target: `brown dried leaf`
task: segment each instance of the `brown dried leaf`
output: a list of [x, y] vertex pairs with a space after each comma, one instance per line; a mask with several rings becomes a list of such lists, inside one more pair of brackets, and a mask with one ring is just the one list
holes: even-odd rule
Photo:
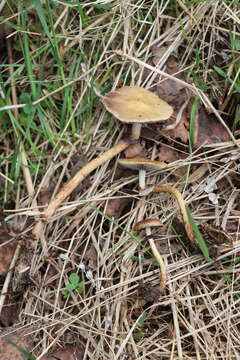
[[[169, 103], [174, 107], [175, 111], [178, 111], [182, 104], [188, 99], [189, 95], [184, 85], [171, 79], [167, 79], [162, 81], [157, 85], [156, 92], [161, 98]], [[182, 73], [174, 75], [180, 71], [178, 63], [174, 56], [170, 56], [165, 63], [166, 69], [165, 67], [165, 72], [181, 80], [186, 81]], [[151, 49], [153, 56], [152, 62], [157, 65], [161, 59], [162, 59], [168, 48], [167, 46], [158, 47], [157, 45], [153, 45]]]
[[[157, 155], [160, 161], [163, 161], [169, 163], [175, 162], [175, 161], [184, 159], [188, 156], [187, 155], [179, 152], [175, 150], [175, 149], [164, 144], [161, 144], [160, 152]], [[185, 174], [186, 168], [187, 167], [183, 166], [178, 168], [177, 168], [175, 172], [181, 175]]]
[[52, 192], [50, 188], [46, 186], [43, 186], [39, 191], [38, 200], [38, 204], [41, 206], [43, 206], [49, 203], [50, 199], [52, 195]]
[[139, 299], [143, 299], [144, 300], [148, 303], [148, 302], [153, 303], [157, 302], [160, 295], [159, 288], [159, 286], [155, 287], [148, 283], [144, 283], [141, 281], [139, 281], [138, 290], [138, 295]]
[[155, 243], [158, 250], [161, 255], [168, 254], [171, 252], [171, 254], [179, 252], [182, 248], [182, 245], [179, 243], [175, 241], [172, 241], [171, 244], [171, 249], [168, 244], [169, 243], [161, 243], [161, 241], [159, 241], [155, 240]]
[[4, 327], [8, 327], [14, 325], [18, 320], [18, 307], [14, 300], [15, 299], [12, 299], [8, 296], [6, 296], [3, 308], [2, 309], [0, 316], [0, 324]]
[[209, 144], [212, 144], [222, 142], [230, 141], [230, 137], [227, 131], [223, 125], [212, 115], [207, 113], [205, 109], [202, 107], [200, 107], [199, 110], [196, 123], [196, 133], [194, 145], [195, 148]]
[[22, 239], [22, 242], [21, 255], [17, 260], [14, 270], [14, 272], [12, 280], [12, 288], [14, 292], [24, 292], [27, 286], [28, 286], [33, 283], [32, 282], [30, 278], [30, 269], [34, 252], [31, 246], [31, 242], [25, 241], [27, 240]]
[[85, 261], [86, 264], [88, 268], [92, 269], [96, 269], [97, 267], [97, 252], [94, 246], [95, 245], [91, 245], [87, 251], [86, 252], [84, 257]]
[[152, 60], [153, 63], [156, 67], [162, 59], [164, 55], [167, 51], [168, 50], [168, 46], [163, 46], [159, 47], [158, 45], [154, 45], [151, 47], [151, 51], [153, 55]]
[[53, 352], [51, 354], [47, 354], [41, 358], [43, 359], [41, 360], [82, 360], [84, 356], [84, 350], [81, 348], [82, 347], [69, 345], [70, 346], [66, 346], [60, 350], [57, 350]]
[[135, 143], [137, 144], [131, 144], [124, 152], [126, 158], [142, 157], [146, 157], [147, 156], [147, 152], [145, 148], [139, 143]]
[[141, 133], [141, 137], [148, 140], [153, 141], [158, 141], [160, 139], [161, 135], [159, 132], [159, 130], [155, 128], [154, 124], [152, 127], [146, 127], [142, 128]]
[[[180, 139], [183, 143], [187, 143], [189, 138], [188, 127], [189, 129], [189, 121], [186, 113], [184, 111], [181, 118], [181, 119], [177, 126], [172, 129], [168, 130], [161, 130], [160, 133], [172, 139]], [[167, 123], [173, 125], [176, 120], [176, 111], [174, 111], [174, 119], [172, 116], [171, 120], [171, 124], [170, 122]]]
[[0, 251], [0, 275], [6, 275], [8, 271], [15, 251], [16, 246], [16, 242], [10, 241], [12, 237], [7, 231], [4, 227], [0, 228], [0, 246], [1, 244]]
[[[7, 343], [8, 340], [18, 345], [24, 349], [29, 351], [30, 353], [33, 347], [32, 336], [30, 335], [25, 335], [23, 329], [14, 331], [14, 328], [7, 328], [3, 335], [0, 339], [0, 360], [22, 360], [26, 359], [19, 351], [17, 348], [12, 345]], [[8, 334], [12, 329], [13, 333], [9, 334]]]
[[132, 201], [131, 197], [128, 197], [124, 198], [118, 198], [110, 199], [107, 204], [106, 207], [105, 213], [110, 217], [120, 217], [122, 213], [128, 204]]
[[[188, 143], [188, 131], [189, 123], [188, 119], [189, 117], [185, 110], [180, 109], [183, 107], [190, 101], [192, 95], [189, 92], [187, 87], [183, 84], [171, 79], [166, 79], [163, 81], [159, 77], [160, 83], [156, 86], [155, 91], [161, 98], [169, 103], [174, 108], [174, 112], [170, 119], [168, 120], [167, 124], [173, 126], [176, 122], [177, 117], [182, 111], [181, 119], [178, 119], [178, 125], [174, 129], [168, 130], [163, 130], [162, 134], [169, 137], [173, 139], [180, 139], [184, 143]], [[177, 60], [174, 56], [170, 56], [165, 63], [165, 72], [186, 83], [188, 82], [179, 68]], [[156, 65], [163, 56], [167, 50], [167, 46], [163, 47], [153, 46], [151, 50], [153, 54], [153, 63]]]

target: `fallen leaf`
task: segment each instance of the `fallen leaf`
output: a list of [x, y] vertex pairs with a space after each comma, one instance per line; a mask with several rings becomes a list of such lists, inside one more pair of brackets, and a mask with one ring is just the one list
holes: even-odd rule
[[116, 198], [108, 200], [105, 211], [105, 214], [110, 217], [115, 217], [117, 218], [121, 216], [124, 210], [127, 206], [132, 200], [131, 197], [122, 197], [120, 198]]
[[87, 250], [84, 257], [85, 263], [87, 267], [87, 268], [92, 269], [96, 269], [98, 264], [97, 259], [97, 252], [94, 246], [95, 245], [91, 245]]
[[196, 119], [196, 131], [195, 136], [194, 147], [197, 148], [204, 145], [230, 141], [230, 137], [225, 127], [216, 119], [214, 115], [208, 114], [204, 108], [200, 106], [198, 113], [198, 115]]
[[8, 327], [14, 325], [18, 320], [18, 306], [15, 301], [11, 297], [7, 295], [4, 302], [4, 305], [1, 312], [0, 317], [0, 322], [1, 326], [6, 327]]
[[27, 242], [27, 239], [21, 239], [21, 256], [18, 257], [14, 270], [12, 281], [12, 288], [14, 292], [23, 293], [26, 289], [26, 287], [32, 284], [32, 280], [30, 278], [30, 271], [32, 260], [34, 254], [34, 250], [32, 248], [32, 244], [31, 240]]
[[[160, 127], [160, 134], [167, 136], [171, 139], [178, 139], [182, 141], [184, 143], [188, 143], [189, 135], [189, 130], [188, 132], [189, 126], [189, 122], [188, 117], [186, 113], [186, 111], [185, 110], [182, 114], [180, 121], [173, 129], [168, 130], [162, 129]], [[174, 111], [174, 113], [172, 117], [171, 116], [171, 121], [168, 122], [166, 127], [169, 125], [173, 126], [173, 125], [176, 121], [176, 117], [177, 111]]]
[[141, 131], [141, 137], [148, 140], [153, 141], [158, 141], [160, 139], [161, 135], [160, 133], [159, 135], [159, 131], [154, 125], [150, 127], [144, 127]]
[[44, 186], [39, 190], [38, 201], [38, 205], [42, 206], [47, 205], [50, 201], [52, 194], [52, 192], [50, 188], [46, 186]]
[[139, 281], [138, 288], [138, 298], [141, 299], [145, 300], [145, 302], [149, 303], [153, 303], [157, 302], [160, 295], [159, 288], [159, 286], [155, 287], [154, 288], [151, 284], [142, 282], [143, 281]]
[[13, 345], [7, 342], [10, 341], [15, 344], [28, 351], [31, 352], [31, 351], [33, 347], [32, 335], [28, 335], [21, 329], [18, 330], [11, 327], [12, 328], [8, 328], [1, 334], [0, 343], [0, 360], [21, 360], [26, 359], [20, 351]]
[[59, 273], [55, 267], [50, 263], [49, 262], [47, 269], [47, 274], [45, 271], [45, 274], [43, 286], [50, 286], [55, 287], [58, 280]]
[[188, 180], [188, 184], [194, 184], [198, 182], [199, 182], [209, 169], [208, 165], [209, 164], [205, 163], [204, 164], [198, 167], [197, 168], [189, 177]]
[[12, 237], [5, 228], [0, 228], [0, 246], [1, 244], [0, 251], [0, 275], [6, 275], [9, 270], [10, 265], [15, 251], [16, 245], [15, 241], [11, 241]]
[[[172, 147], [168, 146], [164, 144], [161, 144], [160, 150], [157, 156], [159, 160], [159, 161], [163, 161], [169, 163], [176, 162], [174, 161], [186, 159], [185, 158], [189, 155], [181, 153], [177, 151]], [[184, 175], [187, 167], [183, 166], [182, 167], [178, 167], [174, 172], [180, 175]]]
[[[188, 91], [184, 84], [182, 84], [171, 79], [165, 79], [163, 82], [161, 79], [160, 83], [156, 86], [156, 91], [157, 95], [161, 97], [164, 100], [171, 104], [174, 108], [176, 112], [189, 97]], [[164, 70], [167, 74], [172, 75], [176, 78], [187, 82], [182, 72], [180, 71], [177, 60], [174, 56], [170, 55], [167, 59], [164, 64], [166, 69]], [[156, 67], [159, 62], [164, 56], [167, 51], [169, 46], [163, 46], [159, 47], [158, 45], [155, 45], [150, 48], [153, 55], [152, 61]], [[171, 45], [170, 41], [168, 44]]]
[[44, 355], [41, 359], [44, 360], [82, 360], [84, 356], [84, 351], [82, 347], [76, 346], [68, 345], [70, 346], [66, 346], [60, 350], [57, 350], [49, 354]]
[[147, 152], [145, 148], [139, 143], [135, 143], [137, 144], [131, 144], [124, 152], [126, 158], [142, 157], [146, 157], [147, 156]]
[[[187, 87], [182, 83], [176, 81], [172, 79], [164, 79], [164, 82], [159, 76], [159, 83], [155, 86], [155, 91], [161, 98], [169, 103], [174, 108], [174, 112], [171, 117], [167, 122], [167, 126], [171, 125], [174, 128], [170, 130], [161, 130], [162, 134], [174, 139], [180, 139], [183, 143], [187, 143], [188, 141], [189, 114], [187, 112], [187, 105], [190, 101], [193, 95], [189, 91]], [[164, 71], [168, 74], [173, 76], [177, 79], [184, 81], [185, 83], [189, 82], [179, 68], [177, 59], [171, 55], [167, 59], [164, 63], [165, 67]], [[164, 55], [168, 48], [167, 46], [163, 46], [159, 47], [156, 45], [151, 47], [153, 57], [152, 62], [156, 65]], [[178, 125], [174, 126], [177, 120]], [[170, 45], [171, 41], [167, 44]]]

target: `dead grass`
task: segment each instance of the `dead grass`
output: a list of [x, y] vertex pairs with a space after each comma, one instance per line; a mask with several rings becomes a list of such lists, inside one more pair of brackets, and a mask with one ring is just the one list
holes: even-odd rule
[[[108, 1], [109, 11], [99, 11], [90, 6], [84, 9], [89, 23], [84, 26], [77, 10], [59, 2], [53, 16], [56, 42], [65, 73], [53, 68], [56, 60], [49, 50], [48, 54], [40, 53], [32, 62], [35, 81], [40, 77], [39, 62], [46, 63], [45, 78], [32, 101], [42, 107], [44, 118], [37, 114], [33, 118], [39, 129], [29, 128], [34, 147], [22, 136], [29, 172], [17, 180], [12, 175], [14, 141], [21, 139], [21, 132], [3, 128], [0, 141], [5, 146], [3, 164], [6, 198], [5, 212], [9, 224], [24, 225], [23, 234], [33, 253], [28, 259], [32, 285], [25, 288], [22, 294], [19, 325], [24, 328], [31, 327], [37, 359], [59, 346], [78, 343], [84, 347], [84, 359], [112, 360], [205, 359], [236, 359], [240, 358], [239, 339], [239, 213], [239, 166], [232, 156], [239, 151], [238, 132], [233, 133], [232, 121], [239, 96], [235, 87], [239, 82], [239, 71], [235, 69], [239, 61], [239, 51], [229, 45], [229, 29], [236, 40], [240, 34], [239, 6], [226, 2], [215, 1], [195, 2], [190, 7], [179, 0], [171, 9], [169, 1], [141, 1]], [[234, 239], [232, 247], [219, 246], [217, 258], [208, 264], [200, 254], [193, 253], [184, 243], [180, 251], [176, 244], [184, 238], [177, 230], [174, 234], [172, 219], [181, 217], [175, 201], [165, 194], [143, 198], [138, 196], [137, 175], [118, 179], [116, 159], [103, 165], [90, 175], [90, 185], [64, 202], [44, 227], [40, 242], [36, 243], [32, 236], [33, 227], [49, 201], [71, 177], [71, 156], [77, 152], [86, 154], [89, 160], [107, 150], [122, 137], [127, 130], [108, 114], [95, 95], [123, 85], [137, 85], [152, 89], [157, 86], [166, 78], [176, 79], [176, 74], [170, 75], [165, 72], [165, 63], [171, 54], [175, 53], [181, 74], [187, 74], [191, 81], [175, 80], [187, 88], [189, 92], [199, 96], [202, 102], [228, 130], [232, 141], [209, 145], [189, 153], [186, 143], [178, 148], [188, 156], [183, 160], [178, 160], [172, 164], [172, 173], [165, 174], [149, 173], [146, 182], [176, 186], [182, 193], [198, 225], [208, 222], [225, 231]], [[164, 256], [168, 274], [166, 293], [149, 302], [147, 296], [153, 294], [159, 283], [159, 268], [152, 260], [146, 239], [133, 235], [132, 230], [136, 222], [146, 217], [158, 217], [165, 224], [164, 233], [158, 234], [159, 243], [167, 245], [168, 251]], [[49, 42], [33, 7], [29, 14], [30, 29], [27, 33], [31, 57]], [[30, 75], [24, 62], [24, 54], [17, 52], [14, 61], [24, 67], [14, 74], [18, 100], [21, 92], [31, 92]], [[108, 200], [130, 196], [133, 200], [116, 220], [105, 215]], [[76, 271], [85, 283], [83, 294], [73, 293], [65, 300], [60, 292], [68, 282], [68, 276]], [[152, 45], [168, 46], [156, 67], [150, 64]], [[161, 143], [157, 140], [150, 142], [146, 140], [149, 156], [155, 157]], [[218, 198], [218, 204], [212, 203], [205, 189], [210, 184]], [[225, 70], [232, 82], [215, 75], [214, 65]], [[176, 178], [172, 174], [183, 165], [188, 169], [187, 176]], [[19, 23], [18, 10], [13, 6], [9, 22]], [[62, 105], [68, 95], [69, 102], [62, 120], [61, 115]], [[8, 177], [15, 181], [15, 188], [9, 191]], [[144, 283], [146, 294], [140, 293], [138, 285]], [[89, 104], [88, 113], [76, 114]], [[17, 30], [18, 39], [22, 39], [21, 30]], [[8, 88], [7, 80], [3, 80], [4, 86]], [[37, 24], [34, 33], [33, 20]]]

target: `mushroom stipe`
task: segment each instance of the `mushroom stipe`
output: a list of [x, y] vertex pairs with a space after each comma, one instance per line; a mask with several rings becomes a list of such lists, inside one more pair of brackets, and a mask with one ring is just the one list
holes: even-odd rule
[[126, 138], [121, 140], [115, 145], [110, 149], [100, 155], [88, 163], [78, 171], [72, 179], [65, 185], [63, 187], [58, 193], [51, 201], [47, 208], [43, 214], [43, 219], [47, 220], [53, 215], [56, 210], [60, 205], [72, 192], [78, 185], [81, 182], [85, 179], [87, 175], [106, 162], [110, 160], [117, 155], [127, 148], [131, 144], [138, 142], [131, 138]]
[[185, 230], [192, 245], [195, 249], [198, 249], [198, 244], [195, 238], [192, 227], [189, 221], [185, 206], [185, 204], [184, 200], [180, 191], [175, 188], [171, 186], [166, 186], [162, 185], [164, 186], [151, 186], [139, 192], [140, 195], [145, 196], [153, 192], [154, 193], [158, 193], [163, 192], [168, 193], [174, 196], [176, 199], [180, 208], [183, 219]]
[[152, 252], [154, 256], [158, 262], [160, 267], [161, 276], [160, 281], [160, 286], [159, 289], [161, 294], [165, 291], [167, 279], [167, 273], [166, 266], [161, 255], [158, 250], [155, 243], [153, 238], [151, 235], [151, 228], [155, 227], [154, 228], [162, 226], [162, 224], [158, 219], [154, 219], [150, 218], [151, 219], [146, 219], [139, 222], [135, 224], [134, 229], [135, 231], [139, 231], [145, 229], [146, 234], [148, 237], [149, 244], [151, 248]]

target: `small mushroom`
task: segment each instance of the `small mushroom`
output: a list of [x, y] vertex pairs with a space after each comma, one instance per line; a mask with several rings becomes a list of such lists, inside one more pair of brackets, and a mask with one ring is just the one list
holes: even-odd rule
[[147, 123], [153, 123], [166, 120], [171, 116], [173, 112], [173, 108], [163, 100], [155, 94], [150, 91], [140, 87], [134, 86], [125, 86], [105, 95], [102, 99], [102, 101], [108, 111], [112, 113], [116, 118], [125, 123], [132, 123], [132, 137], [135, 139], [139, 139], [141, 131], [142, 124]]
[[145, 187], [145, 179], [146, 171], [157, 170], [161, 170], [161, 171], [169, 165], [167, 163], [154, 160], [150, 160], [146, 158], [138, 157], [135, 158], [125, 159], [119, 159], [118, 162], [120, 165], [126, 168], [139, 171], [139, 185], [140, 189], [144, 189]]
[[162, 185], [164, 186], [150, 186], [140, 191], [139, 195], [144, 196], [145, 196], [153, 192], [154, 193], [158, 193], [163, 192], [168, 193], [172, 195], [176, 198], [177, 201], [182, 214], [184, 226], [189, 239], [192, 245], [195, 249], [198, 249], [198, 244], [195, 238], [192, 226], [191, 226], [187, 213], [184, 200], [182, 195], [180, 191], [177, 189], [171, 186], [167, 186]]
[[162, 226], [162, 223], [157, 219], [153, 218], [150, 218], [143, 220], [135, 224], [134, 229], [136, 231], [145, 230], [146, 234], [148, 237], [149, 243], [154, 256], [158, 262], [160, 266], [161, 275], [160, 284], [160, 292], [163, 293], [166, 287], [167, 275], [166, 267], [161, 255], [160, 254], [151, 235], [151, 229], [154, 228]]

